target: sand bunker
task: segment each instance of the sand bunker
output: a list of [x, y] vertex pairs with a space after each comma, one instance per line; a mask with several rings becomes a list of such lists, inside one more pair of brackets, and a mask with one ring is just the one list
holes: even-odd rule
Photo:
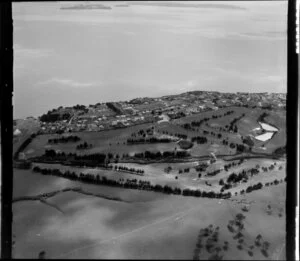
[[266, 141], [270, 139], [271, 139], [274, 134], [274, 132], [269, 132], [265, 133], [261, 135], [259, 135], [255, 137], [256, 139], [262, 141]]
[[259, 122], [259, 123], [262, 127], [264, 129], [267, 131], [271, 131], [274, 132], [278, 131], [278, 129], [268, 124]]

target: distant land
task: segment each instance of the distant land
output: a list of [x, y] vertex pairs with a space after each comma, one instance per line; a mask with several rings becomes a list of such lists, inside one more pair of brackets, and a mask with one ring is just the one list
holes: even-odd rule
[[62, 10], [77, 10], [94, 9], [107, 9], [105, 10], [113, 9], [109, 6], [107, 6], [100, 4], [77, 4], [79, 5], [70, 6], [66, 6], [59, 8]]
[[129, 5], [125, 4], [117, 4], [119, 5], [115, 5], [115, 7], [129, 7]]
[[199, 3], [201, 4], [195, 3], [191, 3], [171, 2], [141, 2], [137, 1], [135, 2], [131, 2], [131, 5], [135, 5], [152, 6], [172, 7], [182, 7], [201, 8], [213, 8], [230, 9], [234, 9], [245, 10], [247, 9], [239, 6], [226, 4], [204, 3]]

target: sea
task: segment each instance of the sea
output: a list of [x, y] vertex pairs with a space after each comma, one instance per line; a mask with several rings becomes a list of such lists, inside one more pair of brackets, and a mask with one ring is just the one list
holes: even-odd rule
[[286, 92], [287, 29], [287, 1], [206, 2], [184, 1], [186, 5], [160, 6], [152, 2], [148, 5], [130, 4], [126, 7], [115, 6], [123, 2], [100, 2], [105, 5], [110, 6], [110, 10], [99, 9], [91, 10], [61, 10], [61, 6], [68, 6], [81, 3], [63, 2], [13, 2], [14, 46], [14, 118], [35, 117], [60, 106], [86, 105], [110, 101], [124, 101], [139, 97], [156, 97], [181, 93], [196, 90], [230, 92]]

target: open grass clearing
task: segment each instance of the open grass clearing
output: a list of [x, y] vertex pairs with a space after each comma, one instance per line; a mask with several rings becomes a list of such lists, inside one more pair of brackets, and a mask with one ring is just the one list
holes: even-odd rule
[[[151, 201], [128, 204], [84, 196], [73, 192], [69, 192], [51, 198], [51, 202], [57, 205], [64, 211], [65, 215], [37, 202], [23, 202], [14, 205], [14, 233], [16, 237], [16, 245], [13, 256], [21, 258], [35, 258], [41, 250], [45, 250], [47, 258], [89, 258], [104, 259], [108, 258], [127, 259], [191, 259], [196, 244], [199, 229], [212, 224], [220, 227], [219, 241], [229, 241], [229, 250], [224, 254], [224, 259], [257, 260], [265, 259], [258, 248], [254, 248], [253, 257], [249, 257], [245, 250], [241, 251], [236, 248], [236, 242], [226, 227], [227, 222], [241, 212], [241, 205], [233, 200], [223, 200], [161, 195]], [[234, 198], [237, 200], [245, 199], [255, 201], [251, 206], [249, 212], [245, 213], [246, 218], [245, 223], [244, 240], [251, 245], [258, 233], [262, 234], [263, 238], [270, 242], [269, 256], [282, 260], [285, 251], [278, 252], [285, 240], [285, 217], [284, 212], [281, 218], [276, 215], [270, 217], [265, 210], [267, 204], [271, 203], [273, 207], [280, 204], [284, 208], [285, 184], [275, 186]], [[26, 225], [22, 220], [27, 220]], [[29, 207], [32, 211], [26, 211]], [[140, 195], [147, 193], [143, 191]]]

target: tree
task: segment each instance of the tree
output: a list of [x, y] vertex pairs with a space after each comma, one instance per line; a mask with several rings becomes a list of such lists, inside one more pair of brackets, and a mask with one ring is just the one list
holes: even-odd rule
[[237, 133], [238, 131], [238, 129], [236, 125], [234, 127], [234, 132]]
[[236, 220], [240, 222], [244, 220], [245, 218], [245, 217], [242, 213], [238, 213], [236, 216]]
[[221, 186], [225, 185], [224, 184], [224, 183], [223, 179], [220, 179], [219, 184]]
[[266, 252], [269, 248], [270, 244], [268, 241], [264, 241], [262, 245], [262, 247]]
[[45, 251], [41, 251], [38, 256], [38, 259], [45, 259], [46, 253]]

